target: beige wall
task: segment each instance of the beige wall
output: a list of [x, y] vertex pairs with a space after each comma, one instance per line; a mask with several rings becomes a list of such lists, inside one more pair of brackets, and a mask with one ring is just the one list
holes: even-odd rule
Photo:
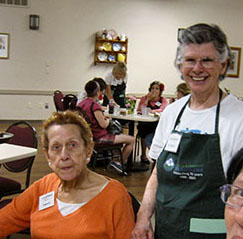
[[[163, 81], [166, 86], [165, 94], [174, 94], [176, 85], [180, 82], [180, 78], [173, 65], [175, 51], [177, 44], [177, 29], [199, 22], [215, 23], [221, 26], [228, 36], [229, 45], [242, 47], [243, 33], [242, 29], [243, 23], [243, 1], [239, 0], [229, 1], [225, 0], [124, 0], [31, 0], [30, 8], [0, 7], [0, 32], [10, 33], [10, 58], [6, 60], [0, 60], [0, 90], [29, 90], [51, 91], [57, 89], [65, 91], [78, 91], [83, 88], [85, 82], [95, 76], [104, 76], [111, 70], [112, 65], [101, 64], [94, 66], [93, 61], [95, 33], [103, 28], [114, 29], [119, 33], [124, 33], [129, 37], [128, 54], [128, 63], [129, 77], [127, 93], [145, 93], [150, 82], [155, 79]], [[222, 83], [222, 87], [228, 87], [234, 95], [243, 95], [243, 71], [239, 78], [228, 78]], [[32, 31], [28, 29], [28, 14], [40, 14], [40, 31]], [[23, 101], [22, 109], [16, 108], [23, 114], [30, 109], [29, 98]], [[39, 118], [39, 107], [32, 108], [31, 116]], [[19, 100], [18, 95], [12, 95], [9, 99], [12, 103]], [[2, 95], [0, 99], [0, 108], [6, 107], [1, 100], [7, 95]], [[8, 112], [4, 116], [0, 114], [0, 119], [8, 118]]]

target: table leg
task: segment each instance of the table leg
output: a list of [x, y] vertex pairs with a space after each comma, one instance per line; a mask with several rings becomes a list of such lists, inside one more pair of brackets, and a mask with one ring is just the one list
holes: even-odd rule
[[[132, 172], [145, 171], [149, 169], [149, 166], [144, 164], [141, 164], [141, 162], [136, 163], [135, 160], [134, 158], [133, 160], [133, 151], [132, 151], [128, 158], [127, 165], [127, 167], [128, 171]], [[129, 121], [129, 135], [135, 136], [134, 135], [135, 121]]]

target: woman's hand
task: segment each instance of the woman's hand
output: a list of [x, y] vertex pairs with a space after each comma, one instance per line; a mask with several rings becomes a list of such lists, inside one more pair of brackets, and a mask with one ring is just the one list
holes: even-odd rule
[[153, 114], [156, 113], [156, 110], [153, 110], [149, 108], [149, 113]]
[[149, 92], [146, 96], [147, 100], [149, 101], [156, 98], [157, 97], [153, 94], [151, 93], [153, 92]]
[[152, 220], [141, 217], [142, 218], [138, 218], [135, 226], [131, 234], [131, 239], [153, 239], [153, 231], [151, 223], [151, 221]]

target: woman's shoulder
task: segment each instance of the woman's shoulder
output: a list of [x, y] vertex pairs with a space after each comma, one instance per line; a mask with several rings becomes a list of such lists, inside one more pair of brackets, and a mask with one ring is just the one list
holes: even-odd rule
[[58, 187], [59, 183], [60, 185], [60, 180], [55, 173], [51, 173], [47, 175], [34, 182], [30, 187], [30, 189], [37, 191], [38, 194], [41, 195], [50, 192], [54, 190], [54, 188]]
[[123, 184], [116, 180], [115, 179], [107, 178], [109, 181], [109, 190], [113, 192], [111, 193], [115, 193], [117, 195], [123, 195], [127, 194], [127, 190]]
[[50, 184], [54, 184], [58, 182], [60, 182], [60, 180], [58, 176], [54, 173], [49, 173], [51, 174], [48, 174], [37, 181], [35, 181], [41, 183], [39, 184], [44, 184], [48, 185]]
[[108, 72], [110, 73], [107, 73], [104, 79], [107, 84], [110, 85], [110, 84], [112, 80], [112, 72]]
[[188, 100], [190, 96], [191, 95], [188, 95], [181, 98], [182, 99], [177, 100], [174, 102], [170, 104], [168, 104], [168, 105], [163, 112], [168, 112], [169, 110], [169, 112], [173, 111], [177, 111], [183, 107]]
[[94, 111], [98, 110], [102, 111], [102, 108], [100, 104], [96, 102], [94, 102], [92, 109]]
[[237, 115], [235, 116], [239, 119], [242, 119], [243, 117], [243, 103], [242, 101], [238, 99], [234, 96], [230, 94], [231, 95], [228, 95], [222, 100], [220, 109], [221, 108], [224, 113], [225, 111], [227, 115], [229, 113], [230, 116]]
[[88, 97], [86, 97], [86, 98], [79, 102], [78, 106], [81, 107], [88, 104], [91, 104], [92, 100]]
[[164, 96], [160, 96], [160, 102], [163, 104], [169, 104], [169, 100], [165, 97]]

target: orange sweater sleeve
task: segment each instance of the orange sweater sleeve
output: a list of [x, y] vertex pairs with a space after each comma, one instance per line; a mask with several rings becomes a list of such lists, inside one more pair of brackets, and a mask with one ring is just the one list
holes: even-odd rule
[[14, 198], [12, 202], [0, 210], [0, 237], [3, 237], [14, 233], [30, 227], [30, 218], [31, 210], [33, 203], [33, 187], [30, 187], [23, 193], [16, 198]]

